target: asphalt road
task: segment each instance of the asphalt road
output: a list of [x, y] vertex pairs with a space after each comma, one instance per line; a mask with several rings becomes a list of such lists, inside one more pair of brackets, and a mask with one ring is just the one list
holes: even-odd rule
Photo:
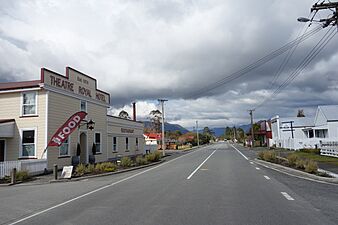
[[[44, 185], [7, 187], [0, 189], [0, 224], [100, 224], [137, 225], [150, 224], [157, 225], [162, 224], [167, 225], [180, 224], [196, 225], [221, 224], [246, 224], [250, 225], [261, 224], [322, 224], [329, 225], [338, 223], [335, 217], [313, 204], [315, 199], [320, 202], [326, 191], [331, 191], [329, 196], [333, 198], [332, 202], [324, 199], [328, 204], [334, 204], [338, 201], [337, 186], [325, 186], [325, 184], [309, 184], [308, 181], [297, 180], [298, 184], [295, 189], [292, 181], [275, 172], [250, 163], [242, 154], [226, 143], [222, 143], [199, 149], [154, 167], [117, 175], [92, 179], [79, 182], [59, 183]], [[312, 185], [324, 185], [322, 192], [314, 193]], [[310, 192], [306, 191], [308, 186], [312, 188]], [[313, 194], [317, 195], [313, 199], [309, 198]]]

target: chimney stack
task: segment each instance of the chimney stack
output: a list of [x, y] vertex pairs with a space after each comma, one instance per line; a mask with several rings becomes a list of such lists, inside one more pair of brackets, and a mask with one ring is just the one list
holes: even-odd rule
[[133, 107], [133, 121], [136, 121], [136, 102], [134, 102], [132, 103]]

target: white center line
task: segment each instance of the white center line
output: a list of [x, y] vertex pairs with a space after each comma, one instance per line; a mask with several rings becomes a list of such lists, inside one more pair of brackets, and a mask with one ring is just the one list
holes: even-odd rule
[[294, 200], [289, 194], [285, 192], [281, 192], [282, 195], [288, 200], [293, 201]]
[[260, 168], [256, 167], [256, 170], [260, 170]]
[[265, 177], [265, 179], [269, 180], [271, 179], [267, 176], [263, 176]]
[[248, 158], [235, 147], [232, 145], [231, 146], [239, 153], [247, 160], [250, 160]]
[[214, 150], [200, 165], [187, 177], [187, 180], [189, 180], [199, 169], [214, 153], [218, 150]]

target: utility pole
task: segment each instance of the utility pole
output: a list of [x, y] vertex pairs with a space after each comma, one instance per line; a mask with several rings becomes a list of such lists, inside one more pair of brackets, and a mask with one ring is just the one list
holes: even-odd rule
[[162, 144], [163, 158], [165, 155], [165, 151], [166, 147], [165, 143], [165, 139], [164, 135], [165, 137], [164, 122], [164, 102], [169, 100], [163, 99], [158, 99], [159, 103], [161, 104], [162, 112]]
[[197, 146], [199, 146], [199, 135], [198, 126], [198, 122], [196, 119], [196, 128], [197, 142]]
[[252, 109], [250, 110], [248, 110], [251, 118], [251, 146], [253, 149], [254, 145], [254, 134], [253, 119], [253, 112], [256, 110]]
[[[311, 11], [311, 12], [315, 11], [316, 13], [321, 10], [329, 10], [334, 11], [331, 9], [335, 9], [335, 10], [332, 16], [328, 18], [320, 20], [322, 22], [326, 22], [324, 23], [323, 23], [323, 27], [326, 27], [330, 25], [337, 26], [338, 24], [338, 14], [337, 16], [338, 8], [338, 2], [333, 2], [323, 3], [326, 1], [323, 1], [323, 2], [319, 4], [317, 3], [312, 6]], [[313, 21], [311, 20], [310, 20], [311, 22]]]

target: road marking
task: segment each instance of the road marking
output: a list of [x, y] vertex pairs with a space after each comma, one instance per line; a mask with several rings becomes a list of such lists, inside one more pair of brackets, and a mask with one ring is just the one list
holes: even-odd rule
[[294, 200], [289, 194], [285, 192], [281, 192], [282, 195], [288, 200], [293, 201]]
[[200, 168], [214, 153], [218, 150], [214, 150], [200, 165], [187, 177], [187, 180], [189, 180]]
[[65, 205], [72, 202], [83, 198], [87, 196], [95, 193], [113, 186], [115, 185], [131, 179], [135, 177], [143, 174], [150, 171], [158, 168], [167, 164], [175, 161], [183, 157], [191, 154], [205, 149], [205, 147], [203, 147], [190, 153], [185, 154], [169, 161], [163, 163], [157, 166], [148, 169], [138, 173], [125, 178], [110, 184], [104, 186], [89, 192], [68, 200], [64, 202], [48, 208], [44, 210], [40, 211], [29, 216], [28, 216], [7, 225], [12, 225], [17, 224], [37, 216], [47, 212]]
[[231, 146], [239, 153], [247, 160], [250, 160], [248, 158], [235, 147], [232, 145]]
[[269, 177], [264, 175], [265, 179], [270, 180], [270, 178]]
[[260, 170], [260, 168], [256, 167], [256, 170]]
[[270, 169], [284, 174], [290, 176], [297, 178], [302, 179], [309, 181], [315, 182], [323, 184], [331, 185], [336, 186], [338, 186], [338, 184], [336, 183], [331, 183], [323, 181], [317, 180], [310, 178], [300, 176], [289, 173], [272, 167], [270, 167], [259, 162], [255, 162], [258, 164], [266, 168], [269, 168]]
[[249, 163], [253, 165], [255, 163], [251, 162]]
[[199, 170], [203, 171], [207, 171], [209, 169], [203, 168]]

